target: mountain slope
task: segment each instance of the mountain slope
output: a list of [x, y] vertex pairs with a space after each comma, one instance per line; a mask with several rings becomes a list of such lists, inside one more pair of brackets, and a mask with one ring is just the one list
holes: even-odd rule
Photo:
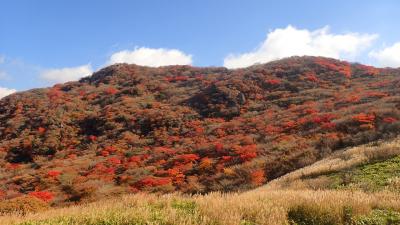
[[[100, 200], [94, 203], [75, 206], [49, 209], [42, 201], [30, 198], [22, 197], [0, 202], [0, 221], [4, 224], [80, 224], [170, 224], [269, 224], [352, 224], [357, 225], [400, 224], [400, 198], [398, 184], [387, 182], [388, 175], [393, 178], [397, 176], [398, 181], [400, 142], [400, 138], [390, 141], [381, 141], [338, 151], [327, 157], [311, 165], [289, 173], [273, 181], [262, 187], [242, 193], [211, 193], [203, 195], [186, 195], [178, 194], [158, 195], [143, 193], [121, 196], [106, 200]], [[352, 172], [360, 167], [364, 169], [370, 167], [374, 170], [368, 170], [367, 177], [373, 177], [373, 183], [386, 183], [385, 191], [367, 189], [368, 192], [359, 191], [366, 185], [352, 186], [350, 190], [345, 190], [349, 185], [344, 185], [338, 190], [331, 190], [330, 183], [325, 176], [329, 176], [346, 171], [351, 171], [354, 177], [364, 173]], [[32, 211], [36, 213], [27, 215], [23, 214]], [[15, 213], [8, 214], [13, 208]]]
[[400, 132], [400, 92], [400, 69], [381, 69], [319, 57], [293, 57], [269, 63], [236, 70], [228, 70], [224, 68], [198, 68], [186, 66], [174, 66], [154, 68], [123, 64], [107, 67], [80, 81], [57, 85], [51, 88], [37, 89], [8, 96], [0, 101], [0, 197], [10, 198], [23, 194], [30, 194], [54, 203], [88, 201], [120, 193], [146, 191], [202, 193], [216, 190], [229, 191], [253, 188], [293, 170], [310, 164], [336, 150], [369, 142], [374, 140], [392, 138]]
[[385, 190], [399, 193], [400, 163], [400, 138], [395, 138], [394, 140], [373, 142], [367, 144], [338, 151], [327, 157], [310, 165], [289, 173], [270, 182], [264, 188], [271, 190], [289, 189], [296, 190], [312, 189], [316, 190], [327, 189], [341, 189], [362, 190], [366, 192], [373, 192]]

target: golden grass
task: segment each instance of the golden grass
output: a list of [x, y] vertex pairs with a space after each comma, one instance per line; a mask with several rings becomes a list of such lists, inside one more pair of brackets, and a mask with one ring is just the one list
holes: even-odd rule
[[313, 205], [332, 214], [336, 218], [342, 217], [344, 207], [350, 207], [356, 215], [364, 215], [377, 208], [384, 209], [390, 209], [400, 211], [400, 195], [387, 192], [368, 194], [361, 192], [342, 191], [282, 190], [270, 190], [262, 188], [256, 190], [239, 194], [229, 194], [213, 193], [203, 196], [184, 196], [175, 194], [158, 196], [151, 194], [145, 194], [129, 195], [114, 199], [101, 201], [84, 205], [50, 210], [40, 213], [23, 216], [13, 215], [0, 217], [1, 224], [5, 225], [22, 223], [29, 224], [102, 224], [227, 224], [231, 225], [248, 224], [287, 224], [287, 213], [290, 208], [300, 204]]

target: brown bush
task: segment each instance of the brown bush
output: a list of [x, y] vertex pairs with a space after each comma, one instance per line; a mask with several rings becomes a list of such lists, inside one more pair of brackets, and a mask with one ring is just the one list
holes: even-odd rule
[[0, 215], [11, 214], [19, 214], [24, 215], [31, 212], [38, 212], [43, 211], [49, 209], [49, 205], [45, 202], [37, 198], [29, 196], [22, 196], [13, 199], [7, 200], [0, 202]]

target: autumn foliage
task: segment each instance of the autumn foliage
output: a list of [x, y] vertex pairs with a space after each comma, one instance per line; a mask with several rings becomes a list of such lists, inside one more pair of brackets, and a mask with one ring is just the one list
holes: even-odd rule
[[37, 198], [42, 200], [46, 202], [50, 202], [54, 197], [54, 196], [51, 192], [43, 191], [36, 191], [34, 192], [30, 192], [29, 195]]
[[217, 67], [201, 68], [189, 66], [171, 66], [155, 68], [124, 64], [109, 66], [81, 80], [11, 95], [0, 100], [0, 165], [3, 170], [0, 181], [0, 198], [7, 199], [23, 195], [30, 195], [55, 204], [71, 204], [124, 193], [141, 192], [164, 192], [205, 193], [215, 191], [238, 191], [256, 187], [298, 168], [303, 167], [337, 150], [384, 138], [388, 139], [400, 134], [400, 70], [387, 68], [382, 69], [321, 57], [292, 57], [265, 64], [255, 65], [247, 68], [232, 70]]

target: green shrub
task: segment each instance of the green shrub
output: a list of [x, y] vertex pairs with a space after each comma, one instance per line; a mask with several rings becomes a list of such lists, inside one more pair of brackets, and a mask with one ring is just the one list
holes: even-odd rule
[[340, 221], [333, 215], [328, 211], [318, 207], [318, 206], [313, 205], [301, 204], [289, 209], [288, 214], [288, 218], [289, 224], [296, 225], [335, 225], [340, 224]]
[[399, 225], [400, 223], [400, 213], [392, 211], [386, 210], [376, 210], [371, 213], [371, 214], [359, 217], [360, 218], [355, 219], [352, 225]]

